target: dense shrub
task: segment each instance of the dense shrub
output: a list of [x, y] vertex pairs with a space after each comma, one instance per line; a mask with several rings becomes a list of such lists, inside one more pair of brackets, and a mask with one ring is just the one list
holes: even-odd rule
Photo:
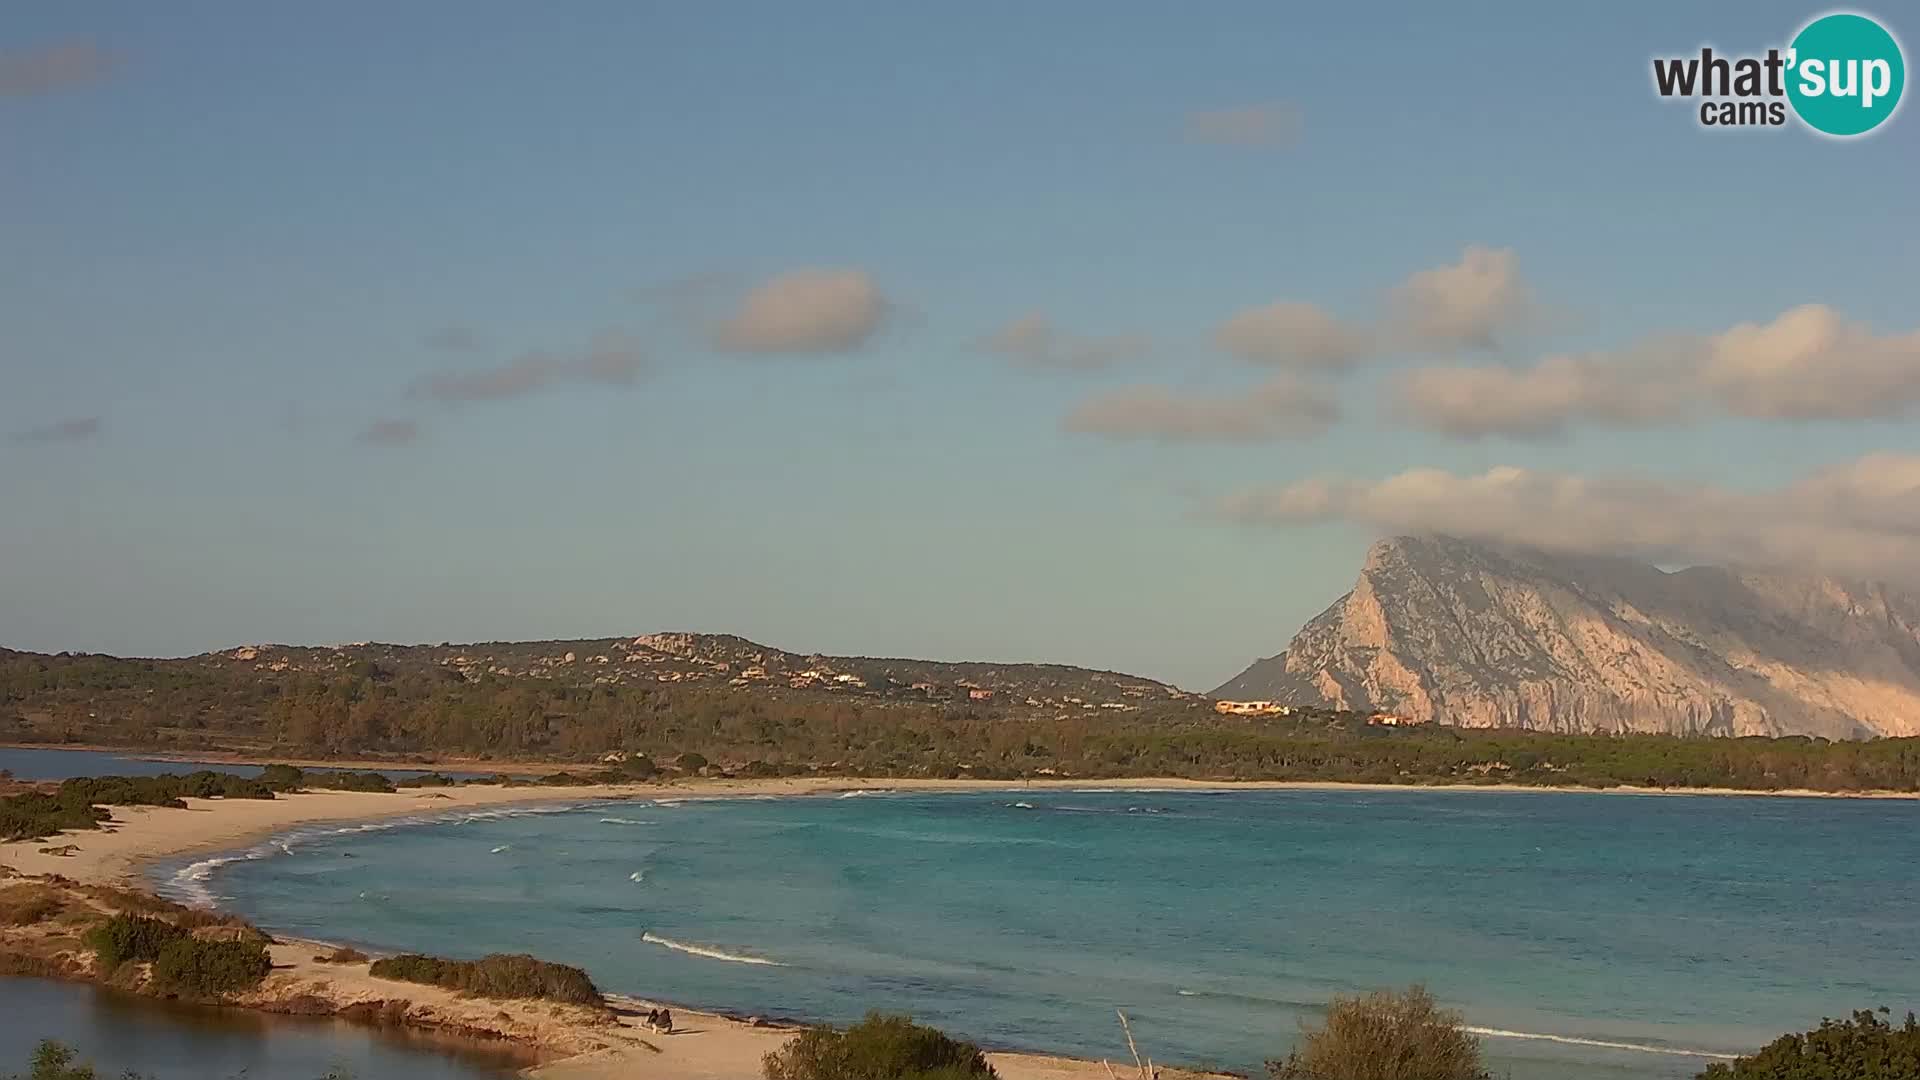
[[1461, 1029], [1459, 1015], [1440, 1008], [1428, 992], [1416, 985], [1403, 993], [1379, 992], [1359, 997], [1335, 997], [1322, 1029], [1304, 1031], [1300, 1046], [1286, 1059], [1267, 1062], [1270, 1080], [1489, 1080], [1490, 1076], [1482, 1064], [1479, 1040]]
[[1910, 1080], [1920, 1076], [1920, 1026], [1911, 1012], [1898, 1028], [1870, 1011], [1860, 1010], [1848, 1021], [1824, 1020], [1818, 1028], [1805, 1034], [1786, 1034], [1753, 1055], [1730, 1063], [1715, 1063], [1698, 1075], [1700, 1080]]
[[603, 995], [581, 968], [543, 961], [525, 954], [491, 954], [477, 961], [454, 960], [417, 954], [405, 954], [374, 961], [369, 972], [376, 977], [434, 985], [475, 996], [506, 999], [529, 998], [587, 1005], [604, 1005]]
[[167, 987], [203, 997], [219, 997], [250, 988], [259, 983], [271, 971], [271, 959], [265, 946], [257, 941], [224, 940], [212, 941], [183, 936], [166, 943], [156, 959], [153, 970], [156, 981]]
[[394, 781], [394, 786], [398, 788], [434, 788], [456, 786], [459, 782], [437, 772], [428, 772], [416, 776], [404, 778]]
[[393, 782], [383, 774], [375, 772], [355, 772], [344, 771], [307, 774], [306, 781], [307, 787], [334, 790], [390, 793], [396, 790]]
[[260, 782], [277, 791], [296, 791], [305, 781], [304, 771], [297, 767], [285, 764], [271, 764], [264, 766], [258, 778]]
[[250, 927], [241, 939], [207, 940], [196, 938], [191, 931], [166, 920], [142, 915], [119, 914], [109, 918], [86, 933], [84, 943], [95, 952], [101, 974], [110, 973], [128, 961], [151, 962], [156, 983], [168, 988], [203, 997], [217, 997], [256, 985], [272, 968], [264, 937]]
[[188, 932], [162, 919], [141, 915], [118, 914], [111, 917], [88, 931], [84, 938], [85, 944], [95, 952], [101, 973], [111, 972], [127, 961], [155, 962], [168, 944], [188, 936]]
[[979, 1049], [972, 1044], [954, 1039], [936, 1029], [914, 1024], [909, 1017], [871, 1013], [861, 1022], [841, 1032], [828, 1026], [809, 1029], [763, 1059], [765, 1080], [965, 1080], [997, 1077]]
[[315, 956], [314, 960], [321, 963], [338, 964], [354, 964], [366, 962], [369, 958], [365, 953], [348, 946], [335, 947], [330, 953]]

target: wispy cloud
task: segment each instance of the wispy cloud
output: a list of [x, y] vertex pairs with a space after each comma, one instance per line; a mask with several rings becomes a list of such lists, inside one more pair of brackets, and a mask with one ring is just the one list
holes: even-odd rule
[[77, 40], [26, 50], [0, 51], [0, 98], [33, 96], [87, 83], [101, 78], [115, 66], [118, 58], [90, 41]]
[[739, 352], [809, 354], [848, 352], [861, 347], [874, 333], [888, 314], [890, 304], [869, 274], [857, 269], [807, 268], [786, 272], [750, 290], [713, 332], [713, 342], [717, 348]]
[[1104, 369], [1145, 356], [1152, 350], [1151, 342], [1143, 336], [1127, 335], [1100, 337], [1072, 335], [1059, 330], [1044, 313], [1035, 311], [1014, 320], [989, 335], [982, 343], [983, 347], [1027, 368], [1086, 371]]
[[1798, 566], [1855, 577], [1920, 581], [1920, 456], [1881, 452], [1817, 471], [1773, 489], [1741, 490], [1628, 475], [1589, 475], [1507, 466], [1468, 476], [1437, 469], [1414, 469], [1376, 482], [1329, 476], [1281, 486], [1242, 491], [1223, 500], [1217, 509], [1226, 518], [1256, 525], [1343, 521], [1390, 533], [1441, 533], [1586, 554], [1628, 556], [1659, 562]]
[[1371, 331], [1365, 327], [1346, 324], [1315, 304], [1293, 301], [1277, 301], [1267, 305], [1246, 309], [1229, 318], [1215, 333], [1216, 344], [1224, 350], [1251, 362], [1309, 369], [1336, 370], [1354, 366], [1371, 347]]
[[356, 436], [356, 442], [362, 445], [381, 447], [398, 447], [410, 445], [418, 441], [422, 430], [416, 420], [403, 418], [380, 418], [372, 421]]
[[1191, 112], [1186, 118], [1185, 131], [1189, 140], [1205, 143], [1245, 147], [1274, 147], [1292, 145], [1303, 131], [1303, 116], [1298, 106], [1283, 102], [1270, 102]]
[[572, 383], [630, 385], [645, 371], [648, 355], [636, 344], [621, 335], [605, 335], [580, 353], [562, 354], [540, 351], [527, 353], [500, 367], [468, 371], [454, 370], [435, 372], [418, 379], [409, 390], [413, 396], [448, 403], [500, 400], [525, 396], [558, 385]]
[[1898, 419], [1920, 414], [1920, 331], [1881, 333], [1825, 305], [1796, 306], [1767, 322], [1741, 324], [1711, 335], [1649, 337], [1622, 349], [1574, 356], [1550, 356], [1527, 366], [1486, 365], [1425, 367], [1406, 372], [1394, 383], [1393, 402], [1400, 412], [1419, 426], [1460, 438], [1556, 436], [1578, 425], [1629, 427], [1686, 423], [1717, 413], [1744, 418], [1804, 421]]
[[24, 430], [13, 435], [11, 441], [20, 444], [70, 443], [91, 441], [100, 437], [103, 430], [103, 419], [97, 416], [64, 419]]
[[1143, 440], [1167, 443], [1216, 442], [1255, 442], [1316, 437], [1340, 417], [1339, 403], [1325, 387], [1283, 373], [1244, 393], [1214, 396], [1183, 394], [1167, 387], [1146, 385], [1121, 388], [1091, 396], [1062, 420], [1063, 430], [1122, 440]]

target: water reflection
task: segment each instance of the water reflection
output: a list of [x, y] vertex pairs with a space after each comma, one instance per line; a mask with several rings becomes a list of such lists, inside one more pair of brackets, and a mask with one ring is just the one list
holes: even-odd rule
[[87, 985], [0, 976], [0, 1076], [23, 1071], [39, 1039], [52, 1038], [77, 1048], [100, 1075], [110, 1077], [129, 1069], [158, 1080], [319, 1080], [333, 1072], [360, 1080], [503, 1080], [533, 1061], [523, 1049], [505, 1044], [490, 1045], [403, 1029], [375, 1028], [336, 1019], [270, 1016], [245, 1010], [191, 1006], [121, 994]]

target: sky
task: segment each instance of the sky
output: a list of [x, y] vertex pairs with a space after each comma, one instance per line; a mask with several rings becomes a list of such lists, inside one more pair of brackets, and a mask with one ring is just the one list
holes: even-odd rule
[[[1675, 563], [1737, 560], [1904, 581], [1920, 575], [1920, 120], [1908, 106], [1864, 139], [1827, 139], [1799, 126], [1716, 132], [1652, 89], [1650, 57], [1781, 46], [1821, 8], [1766, 2], [1614, 5], [1157, 3], [355, 3], [17, 5], [0, 25], [0, 645], [173, 656], [254, 642], [467, 641], [713, 630], [803, 652], [1076, 663], [1209, 688], [1263, 656], [1350, 587], [1375, 536], [1430, 530]], [[1894, 34], [1920, 35], [1912, 10], [1886, 8]]]

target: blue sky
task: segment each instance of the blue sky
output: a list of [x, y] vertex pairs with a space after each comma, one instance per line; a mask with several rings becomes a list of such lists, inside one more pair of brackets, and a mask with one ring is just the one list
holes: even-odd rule
[[[1560, 7], [1103, 3], [922, 5], [414, 3], [400, 5], [78, 4], [19, 7], [0, 31], [0, 644], [168, 656], [255, 641], [476, 640], [713, 629], [801, 651], [1079, 662], [1209, 687], [1284, 641], [1350, 585], [1373, 534], [1484, 519], [1522, 538], [1674, 560], [1807, 556], [1858, 574], [1920, 550], [1915, 285], [1920, 279], [1920, 130], [1909, 108], [1866, 140], [1825, 140], [1798, 128], [1712, 133], [1650, 89], [1649, 57], [1780, 45], [1817, 9], [1769, 3]], [[1528, 532], [1556, 504], [1526, 500], [1600, 478], [1722, 513], [1561, 536]], [[1282, 301], [1313, 306], [1365, 342], [1336, 364], [1303, 359], [1297, 335], [1250, 363], [1219, 339], [1234, 314]], [[1474, 251], [1498, 254], [1498, 297], [1461, 300], [1488, 340], [1451, 339], [1420, 313], [1415, 274], [1468, 264]], [[1059, 369], [988, 347], [996, 331], [1037, 312], [1064, 341], [1125, 339], [1112, 363]], [[1787, 371], [1721, 334], [1819, 304]], [[1419, 397], [1467, 369], [1487, 368], [1488, 430], [1463, 435], [1460, 400]], [[1880, 498], [1840, 533], [1773, 535], [1764, 523], [1862, 499]], [[1450, 514], [1371, 486], [1412, 469], [1442, 470]], [[1507, 465], [1530, 478], [1486, 506], [1445, 486]], [[798, 274], [849, 282], [853, 292], [777, 292]], [[1281, 421], [1248, 404], [1271, 379], [1291, 404]], [[433, 393], [433, 377], [487, 381], [494, 396]], [[1302, 504], [1300, 486], [1334, 477], [1342, 495]], [[1685, 376], [1654, 346], [1679, 336]]]

